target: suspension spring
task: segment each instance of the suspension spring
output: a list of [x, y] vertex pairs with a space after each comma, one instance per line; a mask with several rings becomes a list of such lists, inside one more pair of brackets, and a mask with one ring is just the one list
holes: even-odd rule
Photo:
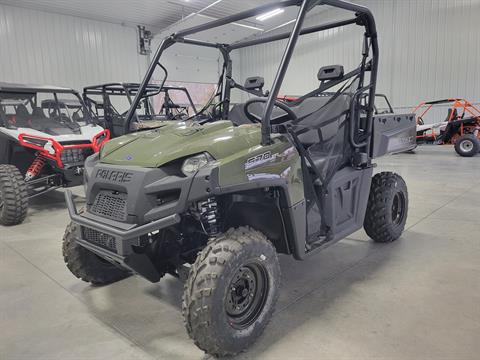
[[25, 181], [27, 182], [33, 179], [40, 174], [41, 170], [42, 170], [46, 163], [46, 159], [43, 155], [39, 154], [37, 154], [37, 155], [28, 169], [25, 175]]
[[219, 233], [220, 229], [219, 222], [219, 218], [218, 205], [216, 199], [212, 197], [198, 203], [198, 209], [200, 216], [200, 220], [205, 231], [209, 236], [213, 236]]

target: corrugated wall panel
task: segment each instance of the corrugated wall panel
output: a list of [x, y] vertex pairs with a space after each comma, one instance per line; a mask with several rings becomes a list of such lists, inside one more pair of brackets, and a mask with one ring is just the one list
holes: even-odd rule
[[70, 16], [56, 14], [10, 6], [0, 4], [0, 81], [27, 83], [52, 84], [80, 89], [84, 86], [103, 82], [120, 81], [140, 82], [146, 68], [146, 57], [137, 54], [137, 39], [136, 29], [128, 27]]
[[[394, 105], [399, 108], [409, 109], [421, 101], [449, 97], [464, 97], [474, 102], [480, 102], [480, 31], [478, 31], [478, 20], [480, 16], [480, 0], [355, 0], [371, 9], [375, 16], [379, 33], [380, 61], [378, 91], [389, 95]], [[361, 41], [361, 30], [351, 26], [304, 37], [300, 40], [283, 86], [282, 92], [289, 94], [303, 93], [317, 86], [316, 73], [321, 66], [341, 62], [347, 70], [355, 66], [360, 61]], [[267, 85], [271, 85], [286, 42], [282, 41], [241, 50], [242, 77], [260, 75], [265, 77]], [[349, 14], [335, 10], [328, 10], [308, 18], [307, 25], [324, 23], [337, 18], [347, 18]]]

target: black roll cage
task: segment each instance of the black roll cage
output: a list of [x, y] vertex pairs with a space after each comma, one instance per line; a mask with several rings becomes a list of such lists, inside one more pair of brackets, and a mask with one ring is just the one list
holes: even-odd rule
[[[341, 0], [285, 0], [264, 5], [174, 33], [163, 40], [157, 50], [128, 112], [125, 123], [125, 131], [128, 132], [137, 107], [144, 93], [155, 70], [161, 56], [166, 49], [176, 43], [181, 43], [213, 48], [217, 48], [222, 55], [224, 62], [222, 72], [223, 79], [220, 100], [223, 118], [227, 119], [229, 110], [232, 70], [232, 61], [229, 53], [234, 50], [285, 39], [288, 41], [271, 89], [267, 99], [261, 123], [262, 145], [270, 145], [272, 128], [270, 121], [272, 111], [299, 36], [352, 24], [356, 24], [365, 28], [361, 65], [356, 69], [344, 75], [341, 79], [322, 82], [320, 88], [314, 91], [314, 95], [327, 90], [357, 75], [359, 79], [359, 86], [352, 98], [351, 115], [355, 114], [357, 110], [359, 97], [368, 90], [368, 103], [362, 109], [367, 113], [361, 124], [356, 124], [352, 121], [350, 139], [353, 147], [360, 151], [370, 154], [370, 142], [372, 129], [379, 54], [376, 27], [374, 17], [368, 8]], [[214, 43], [188, 38], [190, 35], [259, 15], [278, 8], [284, 8], [293, 6], [300, 6], [292, 31], [274, 35], [236, 42], [231, 44]], [[317, 5], [326, 5], [356, 13], [354, 17], [350, 19], [331, 22], [302, 29], [306, 14]], [[366, 70], [371, 72], [368, 86], [363, 84]], [[368, 60], [370, 47], [372, 51], [372, 57]]]
[[[88, 96], [95, 95], [102, 96], [103, 106], [107, 105], [111, 105], [108, 99], [109, 96], [126, 96], [131, 106], [135, 97], [139, 91], [140, 84], [136, 83], [107, 83], [103, 84], [85, 87], [83, 90], [83, 100], [87, 105], [92, 104], [96, 106], [99, 104]], [[148, 84], [143, 93], [141, 99], [148, 99], [149, 97], [157, 95], [164, 91], [165, 95], [165, 104], [170, 100], [169, 91], [182, 91], [186, 96], [190, 106], [195, 114], [198, 112], [188, 90], [184, 87], [178, 86], [168, 86], [164, 85]]]

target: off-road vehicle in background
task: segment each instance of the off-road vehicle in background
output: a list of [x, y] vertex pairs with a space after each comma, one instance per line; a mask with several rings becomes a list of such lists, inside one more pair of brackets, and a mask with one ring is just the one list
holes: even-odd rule
[[105, 141], [109, 140], [109, 132], [97, 125], [78, 93], [71, 89], [49, 86], [38, 86], [4, 83], [0, 83], [0, 225], [14, 225], [22, 222], [26, 217], [29, 199], [60, 187], [78, 186], [83, 180], [83, 164], [86, 157], [98, 151]]
[[[185, 120], [197, 114], [197, 110], [188, 91], [185, 87], [159, 85], [149, 84], [144, 92], [135, 115], [135, 120], [132, 124], [131, 131], [158, 127], [163, 121], [176, 120]], [[125, 117], [131, 105], [133, 98], [138, 92], [139, 84], [131, 83], [109, 83], [93, 86], [85, 87], [83, 91], [83, 97], [85, 102], [90, 109], [102, 123], [105, 128], [109, 129], [112, 138], [125, 135]], [[173, 99], [183, 98], [182, 103], [178, 103]]]
[[[87, 158], [86, 167], [86, 208], [77, 211], [70, 192], [66, 193], [67, 205], [72, 222], [67, 228], [63, 242], [63, 253], [66, 264], [76, 277], [94, 284], [107, 284], [137, 273], [152, 282], [158, 282], [166, 273], [186, 280], [182, 308], [186, 329], [199, 348], [213, 355], [232, 355], [244, 350], [258, 338], [270, 319], [279, 293], [280, 268], [277, 254], [289, 254], [300, 261], [335, 243], [363, 227], [374, 241], [385, 243], [399, 239], [404, 228], [408, 210], [408, 196], [405, 182], [399, 175], [384, 171], [373, 176], [374, 158], [411, 147], [415, 140], [415, 120], [413, 115], [385, 114], [374, 118], [374, 101], [379, 55], [374, 17], [367, 8], [338, 0], [277, 2], [181, 31], [164, 39], [156, 53], [129, 111], [125, 127], [129, 129], [137, 108], [164, 51], [177, 43], [217, 48], [223, 57], [223, 69], [210, 123], [167, 122], [155, 130], [133, 133], [107, 142], [98, 155]], [[323, 66], [318, 72], [319, 87], [287, 104], [277, 98], [299, 36], [349, 25], [364, 27], [363, 48], [359, 67], [346, 72], [341, 65]], [[247, 83], [249, 89], [241, 89], [232, 78], [231, 50], [288, 39], [278, 71], [268, 96], [253, 97], [244, 103], [230, 106], [232, 89], [265, 94], [260, 76]], [[292, 32], [261, 37], [230, 44], [210, 43], [190, 38], [194, 34], [255, 16], [279, 7], [299, 6]], [[344, 9], [353, 15], [344, 20], [303, 28], [304, 17], [317, 3]], [[334, 88], [340, 89], [330, 96], [316, 96]], [[368, 92], [368, 101], [362, 105], [361, 95]]]
[[[438, 100], [420, 103], [412, 111], [417, 114], [417, 142], [422, 143], [445, 144], [453, 144], [457, 154], [463, 157], [472, 157], [480, 152], [480, 109], [465, 99], [452, 98], [448, 99]], [[439, 109], [443, 114], [439, 116], [445, 116], [445, 108], [447, 111], [446, 118], [442, 121], [438, 121], [439, 113]]]

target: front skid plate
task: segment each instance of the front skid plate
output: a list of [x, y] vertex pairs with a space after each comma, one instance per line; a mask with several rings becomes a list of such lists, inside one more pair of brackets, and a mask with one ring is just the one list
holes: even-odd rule
[[148, 256], [144, 254], [139, 254], [133, 253], [128, 256], [121, 256], [119, 255], [92, 244], [82, 239], [76, 238], [74, 239], [78, 244], [92, 252], [98, 256], [114, 264], [115, 265], [138, 274], [150, 281], [154, 283], [160, 280], [161, 276]]

